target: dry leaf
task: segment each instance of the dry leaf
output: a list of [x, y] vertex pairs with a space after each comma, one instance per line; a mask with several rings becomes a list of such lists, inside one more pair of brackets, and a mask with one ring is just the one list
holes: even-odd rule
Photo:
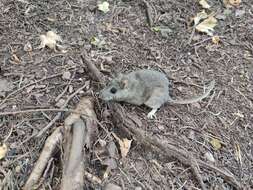
[[12, 55], [14, 63], [18, 64], [22, 62], [21, 61], [16, 54], [14, 54]]
[[200, 0], [199, 3], [203, 8], [208, 9], [211, 7], [206, 1], [207, 0]]
[[220, 37], [218, 36], [213, 36], [212, 38], [212, 42], [217, 45], [218, 45], [220, 41]]
[[2, 144], [0, 147], [0, 160], [6, 156], [8, 149], [8, 148], [6, 144]]
[[132, 140], [128, 140], [127, 138], [123, 138], [123, 140], [122, 140], [114, 133], [111, 134], [114, 136], [114, 137], [118, 142], [120, 146], [121, 154], [122, 158], [125, 158], [127, 155], [130, 149]]
[[234, 6], [239, 6], [239, 5], [241, 2], [241, 0], [229, 0], [229, 3]]
[[203, 32], [211, 36], [213, 36], [213, 33], [214, 29], [213, 29], [217, 24], [217, 19], [216, 19], [212, 16], [209, 17], [196, 26], [196, 29], [201, 32]]
[[62, 41], [60, 36], [53, 32], [54, 31], [49, 31], [45, 34], [47, 35], [40, 35], [41, 44], [40, 44], [38, 48], [41, 49], [41, 48], [45, 48], [46, 46], [50, 48], [51, 49], [56, 50], [57, 42], [58, 41]]
[[221, 148], [221, 144], [220, 140], [216, 139], [217, 138], [213, 138], [210, 140], [210, 144], [213, 146], [214, 150], [219, 150]]
[[207, 12], [206, 14], [205, 10], [201, 11], [203, 12], [197, 13], [197, 15], [193, 18], [194, 22], [195, 27], [200, 21], [200, 20], [204, 19], [208, 17]]
[[230, 0], [223, 0], [223, 3], [226, 8], [231, 8], [232, 7], [229, 1]]

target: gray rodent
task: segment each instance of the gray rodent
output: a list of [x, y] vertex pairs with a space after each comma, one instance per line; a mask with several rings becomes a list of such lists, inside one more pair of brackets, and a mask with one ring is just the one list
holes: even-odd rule
[[203, 94], [199, 96], [190, 99], [182, 100], [174, 100], [170, 97], [169, 92], [169, 82], [165, 74], [154, 70], [142, 69], [131, 72], [127, 74], [120, 74], [115, 78], [109, 82], [109, 83], [105, 88], [100, 91], [100, 98], [106, 101], [110, 101], [125, 102], [136, 105], [141, 105], [143, 104], [153, 109], [148, 113], [147, 117], [153, 119], [158, 108], [160, 108], [165, 102], [176, 104], [189, 104], [197, 102], [207, 97], [213, 89], [216, 81], [212, 81]]

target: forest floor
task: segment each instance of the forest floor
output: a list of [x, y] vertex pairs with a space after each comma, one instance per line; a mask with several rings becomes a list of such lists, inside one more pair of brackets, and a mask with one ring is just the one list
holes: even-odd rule
[[[77, 89], [86, 84], [88, 85], [70, 101], [67, 108], [74, 108], [82, 96], [88, 92], [94, 97], [97, 117], [103, 126], [100, 130], [96, 141], [118, 144], [109, 132], [113, 132], [120, 136], [111, 121], [106, 103], [99, 99], [97, 95], [103, 86], [91, 78], [80, 58], [84, 52], [103, 74], [107, 82], [118, 73], [128, 72], [141, 68], [151, 68], [165, 73], [171, 81], [171, 96], [176, 99], [188, 98], [203, 92], [203, 87], [211, 81], [215, 80], [215, 87], [211, 95], [203, 101], [189, 105], [165, 105], [160, 108], [154, 120], [146, 119], [150, 108], [121, 103], [126, 112], [134, 117], [140, 127], [149, 135], [165, 143], [167, 141], [189, 152], [196, 158], [200, 159], [234, 175], [244, 189], [253, 189], [253, 39], [253, 6], [250, 0], [244, 0], [237, 6], [226, 7], [222, 1], [209, 1], [211, 6], [207, 13], [214, 12], [218, 22], [213, 31], [215, 36], [219, 36], [219, 40], [215, 42], [212, 37], [195, 29], [191, 20], [204, 9], [195, 1], [184, 0], [180, 1], [164, 0], [137, 1], [125, 0], [109, 1], [109, 12], [104, 13], [97, 8], [97, 1], [75, 0], [71, 1], [61, 0], [0, 0], [0, 112], [4, 115], [0, 117], [0, 157], [2, 148], [7, 145], [7, 153], [0, 161], [0, 188], [5, 189], [20, 189], [25, 183], [44, 145], [45, 141], [55, 128], [61, 125], [68, 113], [64, 113], [40, 138], [36, 136], [56, 115], [57, 111], [30, 112], [10, 114], [3, 113], [24, 110], [48, 109], [59, 107], [64, 100]], [[201, 188], [189, 168], [175, 159], [169, 159], [149, 148], [142, 146], [135, 138], [125, 159], [118, 157], [117, 166], [105, 176], [105, 165], [101, 164], [95, 145], [90, 151], [90, 161], [86, 167], [89, 172], [102, 179], [103, 183], [98, 185], [86, 180], [85, 189], [98, 189], [109, 183], [117, 185], [123, 189], [197, 189]], [[60, 150], [54, 155], [45, 172], [40, 185], [41, 189], [59, 189], [62, 171]], [[217, 173], [201, 168], [200, 173], [207, 189], [236, 189]], [[48, 31], [55, 31], [62, 39], [62, 44], [67, 51], [57, 51], [47, 48], [40, 48], [40, 36]], [[151, 21], [147, 20], [149, 14]]]

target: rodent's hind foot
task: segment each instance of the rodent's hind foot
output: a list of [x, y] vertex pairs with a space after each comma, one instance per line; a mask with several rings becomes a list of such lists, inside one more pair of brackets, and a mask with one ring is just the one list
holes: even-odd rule
[[157, 110], [156, 107], [154, 110], [154, 108], [148, 113], [147, 117], [150, 119], [156, 119], [157, 118], [155, 114]]

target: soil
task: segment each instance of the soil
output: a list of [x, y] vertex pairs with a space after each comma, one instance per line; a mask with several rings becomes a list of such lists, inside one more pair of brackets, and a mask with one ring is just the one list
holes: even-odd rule
[[[220, 43], [214, 44], [211, 37], [203, 33], [193, 30], [192, 19], [203, 8], [194, 1], [151, 0], [147, 1], [153, 26], [148, 25], [146, 7], [143, 1], [119, 0], [115, 1], [109, 0], [110, 10], [107, 14], [99, 11], [95, 0], [84, 1], [46, 0], [0, 0], [0, 79], [9, 81], [7, 92], [1, 93], [0, 104], [1, 113], [32, 109], [59, 107], [58, 95], [64, 100], [72, 93], [87, 82], [87, 87], [72, 99], [66, 108], [73, 108], [87, 91], [93, 95], [96, 101], [96, 112], [104, 128], [114, 132], [114, 127], [105, 115], [108, 106], [96, 96], [102, 85], [92, 80], [80, 58], [81, 54], [85, 53], [100, 70], [108, 80], [119, 72], [127, 72], [140, 68], [152, 68], [165, 73], [171, 81], [171, 97], [176, 98], [188, 98], [203, 92], [203, 86], [215, 78], [216, 83], [215, 89], [209, 98], [193, 105], [165, 105], [158, 110], [156, 120], [148, 120], [146, 116], [150, 110], [144, 106], [122, 105], [126, 111], [138, 120], [147, 134], [158, 138], [166, 143], [166, 140], [190, 152], [197, 158], [209, 162], [205, 155], [210, 152], [214, 159], [213, 164], [226, 171], [232, 173], [245, 189], [253, 189], [253, 94], [253, 7], [250, 0], [243, 0], [238, 7], [225, 8], [222, 1], [210, 1], [211, 8], [218, 16], [218, 23], [214, 30], [214, 34], [220, 36]], [[0, 182], [5, 182], [3, 189], [20, 189], [26, 181], [42, 149], [46, 139], [56, 127], [61, 125], [67, 113], [40, 137], [35, 136], [57, 115], [56, 111], [46, 111], [0, 116], [0, 142], [8, 145], [8, 153], [0, 162]], [[142, 147], [136, 139], [126, 158], [122, 160], [118, 158], [118, 165], [104, 180], [102, 185], [96, 185], [86, 180], [86, 189], [100, 189], [104, 184], [111, 183], [119, 185], [124, 189], [193, 189], [200, 188], [190, 169], [176, 160], [169, 160], [150, 149]], [[40, 187], [46, 189], [59, 189], [62, 171], [60, 151], [54, 155], [44, 174]], [[39, 36], [51, 30], [61, 35], [63, 45], [68, 52], [55, 51], [48, 48], [39, 49], [40, 41]], [[208, 189], [234, 189], [224, 179], [212, 171], [201, 170], [201, 175]], [[89, 172], [102, 178], [105, 173], [94, 152], [87, 167]], [[116, 140], [105, 135], [105, 131], [101, 129], [99, 138], [107, 142]], [[94, 46], [94, 40], [101, 40]]]

